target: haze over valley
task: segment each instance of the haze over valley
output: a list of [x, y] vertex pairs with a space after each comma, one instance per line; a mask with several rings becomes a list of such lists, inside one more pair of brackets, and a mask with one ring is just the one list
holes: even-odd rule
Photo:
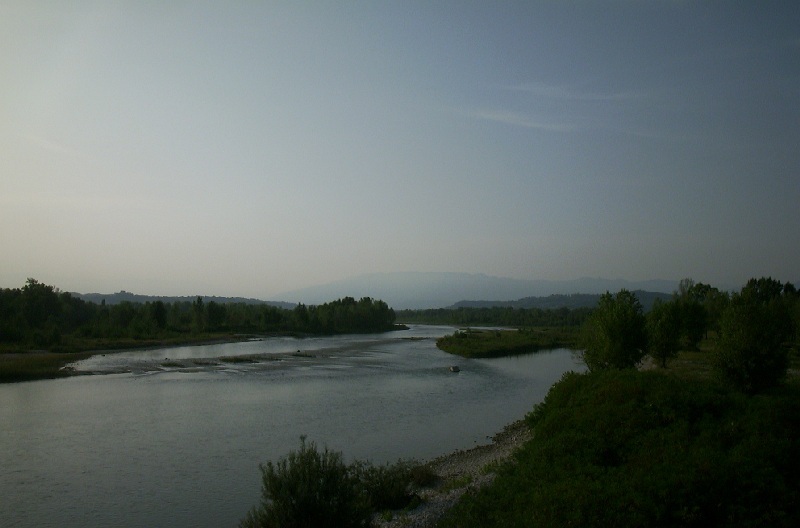
[[[232, 297], [317, 302], [323, 285], [376, 274], [420, 272], [416, 288], [429, 290], [431, 305], [467, 299], [510, 298], [509, 282], [495, 281], [494, 290], [466, 290], [458, 296], [446, 276], [434, 288], [423, 272], [481, 274], [518, 280], [519, 296], [545, 291], [529, 281], [574, 281], [583, 276], [637, 281], [690, 278], [725, 288], [739, 288], [752, 276], [795, 280], [800, 259], [800, 168], [799, 13], [793, 2], [744, 3], [646, 2], [510, 2], [506, 3], [396, 2], [321, 3], [243, 2], [219, 4], [75, 1], [71, 2], [4, 2], [0, 8], [0, 261], [0, 287], [19, 287], [30, 277], [75, 293], [131, 291], [143, 295]], [[400, 307], [412, 302], [410, 293], [387, 291]], [[384, 295], [354, 282], [351, 295]]]

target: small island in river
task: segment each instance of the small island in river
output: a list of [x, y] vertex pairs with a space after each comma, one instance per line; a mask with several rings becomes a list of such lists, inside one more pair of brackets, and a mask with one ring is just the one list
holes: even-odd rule
[[453, 334], [439, 338], [436, 343], [438, 348], [449, 353], [469, 358], [487, 358], [523, 354], [545, 349], [574, 347], [577, 341], [577, 328], [567, 327], [547, 327], [543, 328], [499, 329], [476, 329], [470, 328], [458, 330]]

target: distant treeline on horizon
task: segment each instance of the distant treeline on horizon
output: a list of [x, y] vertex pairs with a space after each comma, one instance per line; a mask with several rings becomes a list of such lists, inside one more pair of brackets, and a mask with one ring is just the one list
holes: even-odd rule
[[127, 301], [111, 304], [89, 302], [29, 278], [22, 288], [0, 289], [0, 343], [4, 348], [64, 350], [73, 350], [92, 340], [158, 340], [184, 335], [195, 336], [207, 334], [234, 333], [278, 333], [323, 334], [378, 332], [394, 329], [395, 313], [385, 302], [365, 297], [358, 300], [348, 297], [316, 306], [297, 305], [290, 309], [264, 304], [205, 302], [203, 297], [173, 302], [158, 300], [142, 303]]
[[[396, 320], [403, 323], [414, 323], [524, 327], [577, 327], [585, 321], [602, 296], [596, 294], [551, 295], [546, 297], [530, 297], [510, 302], [462, 302], [449, 308], [402, 310], [396, 312], [383, 301], [365, 297], [359, 300], [349, 297], [318, 305], [270, 303], [253, 299], [212, 297], [155, 297], [132, 294], [124, 291], [112, 295], [92, 294], [77, 296], [29, 278], [24, 287], [0, 289], [0, 345], [3, 350], [24, 350], [41, 349], [64, 351], [80, 349], [93, 340], [154, 340], [211, 334], [269, 334], [273, 333], [326, 334], [378, 332], [394, 329]], [[684, 279], [673, 294], [639, 291], [633, 292], [646, 312], [656, 303], [678, 298], [689, 300], [711, 320], [716, 320], [729, 294], [708, 285]], [[766, 284], [777, 284], [794, 292], [794, 285], [760, 278]]]

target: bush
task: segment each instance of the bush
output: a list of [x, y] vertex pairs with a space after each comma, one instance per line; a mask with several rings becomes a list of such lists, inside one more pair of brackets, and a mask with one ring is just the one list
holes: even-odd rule
[[400, 461], [394, 464], [375, 466], [367, 462], [357, 461], [349, 465], [344, 464], [341, 453], [330, 451], [326, 448], [320, 452], [313, 442], [306, 444], [305, 437], [301, 437], [301, 447], [276, 463], [270, 462], [261, 466], [262, 476], [262, 500], [259, 506], [251, 510], [241, 524], [242, 528], [334, 528], [365, 527], [370, 525], [372, 513], [376, 511], [405, 508], [415, 498], [412, 487], [429, 485], [434, 477], [429, 468], [410, 462]]
[[353, 466], [356, 470], [356, 475], [359, 481], [359, 485], [367, 498], [369, 505], [373, 511], [400, 509], [409, 504], [412, 496], [409, 485], [412, 480], [412, 465], [407, 462], [399, 462], [393, 465], [374, 466], [370, 464], [356, 462]]
[[260, 506], [250, 511], [240, 526], [247, 528], [351, 528], [369, 527], [371, 512], [367, 500], [360, 491], [357, 478], [352, 468], [345, 464], [340, 453], [332, 452], [325, 448], [321, 453], [313, 442], [306, 444], [305, 438], [301, 436], [301, 447], [276, 463], [270, 462], [261, 466], [262, 476], [262, 501]]

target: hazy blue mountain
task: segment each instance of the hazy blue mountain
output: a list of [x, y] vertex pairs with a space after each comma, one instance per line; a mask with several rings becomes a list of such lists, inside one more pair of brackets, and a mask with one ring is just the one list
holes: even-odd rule
[[[196, 300], [198, 296], [154, 296], [134, 294], [123, 290], [119, 292], [110, 294], [94, 293], [83, 294], [79, 293], [71, 293], [73, 296], [89, 302], [100, 304], [104, 301], [109, 305], [113, 305], [126, 301], [134, 303], [142, 303], [160, 301], [167, 303], [182, 302], [192, 302]], [[282, 308], [291, 309], [295, 307], [297, 303], [290, 303], [278, 301], [265, 301], [251, 298], [233, 297], [205, 296], [201, 296], [205, 302], [213, 301], [220, 304], [236, 303], [253, 304], [266, 304]]]
[[515, 301], [528, 297], [543, 297], [556, 294], [567, 295], [579, 293], [584, 294], [601, 294], [607, 291], [615, 292], [623, 288], [661, 293], [670, 293], [677, 289], [678, 281], [655, 280], [643, 281], [628, 281], [621, 279], [584, 278], [566, 281], [524, 280], [477, 274], [445, 272], [399, 272], [367, 274], [316, 286], [281, 293], [278, 297], [295, 302], [310, 304], [319, 304], [347, 296], [356, 298], [367, 297], [381, 299], [394, 309], [442, 308], [451, 306], [460, 301], [470, 300], [479, 301]]
[[[494, 307], [537, 308], [542, 310], [565, 308], [572, 309], [596, 306], [602, 294], [577, 294], [556, 294], [540, 297], [527, 297], [513, 301], [459, 301], [451, 307], [456, 308], [465, 307], [482, 308]], [[649, 311], [657, 298], [666, 301], [672, 298], [672, 293], [643, 291], [644, 290], [632, 290], [642, 305], [645, 311]]]
[[[367, 274], [320, 285], [281, 293], [278, 297], [289, 301], [266, 301], [252, 298], [203, 296], [204, 302], [262, 304], [291, 309], [298, 303], [321, 304], [348, 296], [356, 298], [369, 297], [382, 300], [395, 309], [445, 308], [456, 305], [485, 306], [505, 305], [523, 307], [557, 308], [562, 306], [573, 307], [595, 304], [599, 294], [618, 291], [623, 288], [633, 291], [640, 290], [637, 294], [645, 308], [652, 306], [652, 295], [670, 294], [677, 289], [677, 281], [656, 280], [635, 282], [620, 279], [584, 278], [566, 281], [524, 280], [477, 274], [446, 272], [400, 272]], [[164, 302], [193, 302], [198, 296], [150, 296], [121, 291], [116, 293], [72, 293], [78, 298], [99, 304], [104, 301], [110, 305], [125, 301], [142, 303], [160, 300]]]

